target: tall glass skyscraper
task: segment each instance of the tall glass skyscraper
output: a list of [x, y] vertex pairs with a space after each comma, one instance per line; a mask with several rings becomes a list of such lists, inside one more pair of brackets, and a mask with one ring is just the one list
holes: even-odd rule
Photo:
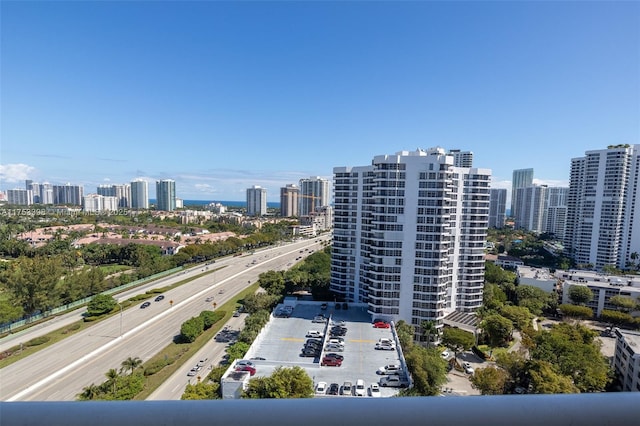
[[513, 171], [512, 183], [511, 200], [510, 217], [516, 217], [517, 213], [517, 189], [532, 186], [533, 182], [533, 171], [532, 167], [527, 169], [519, 169]]
[[135, 209], [149, 209], [148, 183], [141, 179], [136, 179], [130, 183], [131, 189], [131, 207]]
[[168, 179], [164, 180], [156, 181], [156, 200], [157, 204], [156, 209], [162, 211], [172, 211], [176, 209], [176, 198], [175, 181], [173, 180]]

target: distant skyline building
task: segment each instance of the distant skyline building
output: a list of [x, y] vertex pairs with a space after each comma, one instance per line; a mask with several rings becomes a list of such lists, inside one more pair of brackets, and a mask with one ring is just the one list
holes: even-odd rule
[[473, 152], [469, 151], [462, 151], [459, 149], [450, 149], [449, 154], [453, 155], [454, 159], [454, 166], [459, 167], [466, 167], [468, 168], [473, 167]]
[[505, 226], [506, 218], [506, 207], [507, 189], [490, 189], [490, 201], [488, 225], [489, 228], [496, 228], [500, 229]]
[[547, 191], [547, 196], [545, 204], [545, 216], [543, 220], [543, 232], [551, 234], [558, 240], [563, 240], [565, 234], [568, 208], [567, 203], [569, 191], [569, 187], [549, 187]]
[[119, 184], [106, 184], [97, 186], [97, 193], [98, 195], [114, 197], [118, 199], [118, 207], [124, 208], [131, 207], [131, 188], [129, 184], [117, 185]]
[[89, 194], [83, 197], [83, 210], [86, 212], [105, 213], [117, 211], [119, 206], [118, 205], [119, 201], [117, 197], [113, 196], [105, 196], [98, 194]]
[[307, 216], [319, 208], [330, 204], [329, 181], [325, 179], [317, 176], [303, 179], [299, 181], [300, 192], [299, 190], [299, 208], [298, 210], [299, 216]]
[[533, 183], [533, 175], [534, 171], [533, 168], [528, 168], [526, 169], [518, 169], [513, 171], [511, 197], [510, 216], [515, 218], [517, 214], [517, 188], [530, 187]]
[[422, 321], [433, 321], [441, 331], [445, 316], [455, 311], [471, 313], [482, 306], [484, 279], [484, 253], [489, 213], [491, 171], [487, 169], [455, 167], [453, 156], [440, 147], [426, 150], [402, 151], [392, 155], [375, 156], [370, 165], [333, 168], [334, 198], [334, 222], [330, 289], [345, 301], [368, 303], [368, 312], [372, 317], [395, 321], [402, 320], [415, 327], [415, 339], [422, 339]]
[[34, 204], [33, 198], [33, 190], [29, 189], [8, 189], [7, 192], [7, 200], [8, 204], [17, 205], [30, 205]]
[[135, 179], [130, 183], [131, 191], [131, 208], [136, 209], [148, 209], [149, 205], [148, 182], [144, 180], [140, 179]]
[[605, 149], [585, 151], [585, 156], [572, 159], [568, 197], [567, 224], [564, 242], [565, 250], [578, 264], [591, 265], [599, 271], [606, 265], [612, 265], [619, 269], [626, 269], [633, 253], [640, 253], [640, 145], [624, 145], [610, 146]]
[[176, 208], [176, 192], [175, 181], [170, 179], [156, 181], [156, 209], [162, 211], [174, 211]]
[[298, 216], [298, 212], [299, 196], [300, 191], [299, 187], [293, 184], [289, 184], [284, 187], [280, 188], [280, 201], [281, 217], [294, 217]]
[[247, 212], [247, 216], [263, 216], [267, 214], [267, 191], [266, 189], [256, 185], [246, 190]]
[[54, 198], [53, 204], [64, 204], [71, 205], [82, 206], [84, 194], [84, 190], [83, 186], [75, 185], [68, 183], [64, 185], [52, 185], [53, 198]]
[[515, 229], [522, 229], [537, 233], [542, 233], [544, 228], [545, 208], [548, 186], [541, 186], [533, 185], [531, 186], [521, 187], [516, 189], [515, 224]]

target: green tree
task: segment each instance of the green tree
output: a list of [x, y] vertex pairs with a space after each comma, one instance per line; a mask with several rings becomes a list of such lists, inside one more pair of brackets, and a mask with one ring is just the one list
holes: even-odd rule
[[417, 345], [413, 345], [405, 354], [406, 363], [413, 380], [413, 388], [403, 391], [403, 395], [420, 396], [430, 396], [439, 395], [442, 384], [446, 383], [446, 362], [440, 355], [439, 351], [434, 348], [427, 348]]
[[512, 338], [513, 329], [513, 325], [512, 321], [498, 314], [494, 314], [487, 317], [482, 321], [481, 326], [483, 330], [486, 334], [492, 347], [497, 347], [506, 345]]
[[505, 387], [509, 377], [508, 373], [503, 369], [492, 366], [480, 369], [477, 369], [470, 379], [472, 386], [480, 391], [482, 395], [500, 395], [505, 393]]
[[569, 298], [573, 304], [580, 305], [584, 305], [589, 302], [593, 299], [593, 293], [588, 287], [579, 285], [572, 285], [568, 291]]
[[97, 316], [105, 314], [111, 312], [117, 305], [117, 301], [110, 295], [103, 294], [99, 294], [94, 296], [87, 306], [87, 314], [90, 316]]
[[225, 350], [229, 356], [229, 361], [231, 362], [237, 359], [242, 359], [247, 352], [250, 346], [249, 344], [244, 342], [239, 341], [231, 345]]
[[414, 328], [403, 320], [399, 320], [395, 326], [399, 341], [402, 347], [405, 351], [409, 349], [413, 345], [414, 335]]
[[421, 323], [422, 337], [427, 341], [427, 347], [431, 347], [434, 339], [438, 334], [438, 330], [434, 321], [422, 321]]
[[555, 325], [548, 331], [539, 332], [534, 339], [534, 347], [530, 349], [530, 355], [532, 360], [546, 361], [554, 365], [559, 374], [569, 377], [580, 392], [600, 392], [604, 390], [609, 382], [611, 373], [608, 361], [600, 352], [600, 342], [595, 340], [597, 333], [579, 324], [560, 323]]
[[114, 369], [109, 369], [111, 370], [108, 370], [106, 374], [105, 374], [108, 380], [107, 381], [108, 386], [111, 388], [113, 397], [115, 398], [116, 397], [117, 385], [117, 380], [119, 376], [118, 370]]
[[588, 319], [593, 317], [593, 311], [590, 307], [576, 305], [566, 304], [561, 304], [558, 308], [564, 316], [572, 318], [581, 319]]
[[136, 368], [140, 367], [142, 365], [143, 361], [138, 357], [128, 357], [128, 358], [124, 360], [121, 364], [123, 370], [126, 371], [130, 371], [130, 374], [132, 374]]
[[578, 389], [572, 382], [571, 378], [563, 375], [557, 372], [552, 363], [545, 361], [530, 361], [528, 369], [528, 373], [530, 377], [530, 385], [531, 393], [540, 394], [579, 393]]
[[202, 317], [198, 316], [199, 317], [193, 317], [181, 324], [181, 337], [184, 342], [191, 343], [204, 331], [204, 321]]
[[531, 325], [531, 321], [532, 317], [530, 311], [525, 307], [509, 305], [504, 305], [500, 310], [500, 314], [505, 317], [512, 321], [513, 324], [516, 329], [521, 330]]
[[284, 294], [285, 288], [285, 281], [284, 277], [283, 272], [279, 271], [270, 270], [259, 275], [260, 286], [266, 290], [269, 294], [274, 295], [280, 296]]
[[467, 331], [458, 328], [450, 327], [443, 328], [442, 343], [450, 349], [454, 351], [456, 359], [459, 352], [469, 350], [475, 343], [475, 338], [473, 334]]
[[637, 305], [636, 301], [630, 297], [619, 295], [615, 295], [617, 296], [612, 296], [608, 301], [615, 306], [623, 312], [628, 313], [636, 309]]
[[99, 398], [100, 394], [100, 388], [93, 383], [92, 384], [83, 388], [82, 392], [78, 397], [79, 400], [94, 400]]
[[534, 315], [541, 315], [545, 311], [554, 310], [558, 304], [556, 298], [552, 293], [548, 293], [541, 289], [533, 286], [520, 284], [515, 289], [516, 299], [516, 303], [518, 306], [525, 307]]
[[290, 398], [309, 398], [313, 396], [314, 392], [314, 385], [312, 380], [308, 375], [305, 370], [300, 367], [296, 366], [289, 368], [278, 366], [270, 376], [251, 379], [245, 392], [243, 397], [255, 399]]
[[602, 309], [600, 316], [600, 320], [608, 323], [615, 326], [621, 326], [627, 324], [631, 324], [633, 321], [633, 317], [629, 314], [624, 312]]
[[181, 400], [204, 400], [219, 399], [219, 383], [207, 383], [201, 382], [196, 384], [187, 384], [184, 392], [182, 396], [181, 395]]
[[0, 299], [0, 324], [3, 324], [18, 320], [23, 316], [24, 311], [21, 306], [17, 306], [9, 302], [8, 300]]

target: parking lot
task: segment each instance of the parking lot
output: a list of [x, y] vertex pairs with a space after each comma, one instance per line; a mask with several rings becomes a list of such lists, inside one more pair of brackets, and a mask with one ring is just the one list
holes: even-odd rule
[[[351, 382], [354, 386], [358, 379], [364, 380], [368, 395], [369, 384], [380, 381], [381, 376], [375, 373], [380, 367], [390, 364], [400, 364], [397, 350], [376, 350], [375, 345], [381, 338], [394, 339], [390, 328], [374, 328], [365, 305], [349, 305], [348, 309], [335, 309], [334, 303], [329, 303], [325, 310], [319, 302], [297, 302], [289, 317], [273, 317], [260, 337], [256, 340], [247, 354], [247, 358], [265, 358], [253, 360], [256, 367], [256, 376], [269, 376], [276, 367], [281, 365], [286, 367], [297, 366], [303, 367], [316, 384], [324, 381], [329, 386], [332, 382], [342, 386], [344, 382]], [[328, 328], [328, 323], [311, 321], [320, 314], [329, 317], [335, 322], [344, 321], [348, 332], [344, 336], [344, 351], [332, 351], [345, 357], [341, 366], [320, 366], [320, 357], [302, 357], [301, 352], [306, 340], [307, 331], [318, 331], [326, 335]], [[381, 387], [381, 396], [393, 396], [400, 389]]]

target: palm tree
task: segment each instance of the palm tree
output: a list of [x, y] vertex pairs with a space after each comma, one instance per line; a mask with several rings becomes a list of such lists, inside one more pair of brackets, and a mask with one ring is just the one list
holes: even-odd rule
[[140, 366], [143, 362], [139, 357], [129, 357], [121, 363], [122, 367], [124, 371], [130, 370], [130, 374], [132, 374], [134, 370]]
[[116, 391], [117, 379], [119, 376], [119, 374], [117, 370], [112, 368], [105, 374], [108, 379], [108, 381], [113, 387], [112, 391], [114, 398], [116, 395]]
[[98, 396], [100, 392], [99, 387], [92, 383], [92, 384], [86, 387], [84, 387], [82, 393], [80, 394], [80, 398], [86, 400], [92, 400], [97, 399]]
[[426, 320], [421, 322], [421, 327], [423, 335], [423, 336], [427, 338], [427, 347], [431, 347], [432, 340], [432, 336], [436, 335], [438, 331], [436, 327], [436, 325], [434, 321], [426, 321]]

